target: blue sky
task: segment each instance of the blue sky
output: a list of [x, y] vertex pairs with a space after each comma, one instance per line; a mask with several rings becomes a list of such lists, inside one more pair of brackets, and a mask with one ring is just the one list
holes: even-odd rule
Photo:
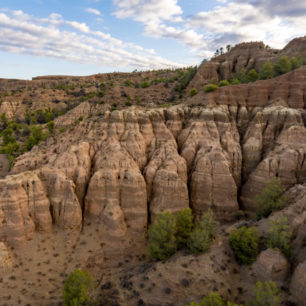
[[199, 64], [202, 59], [211, 57], [216, 49], [227, 44], [233, 45], [245, 41], [263, 41], [273, 47], [281, 48], [293, 38], [306, 35], [306, 1], [302, 0], [187, 0], [48, 0], [0, 0], [0, 40], [1, 78], [22, 78], [29, 79], [34, 76], [55, 74], [76, 75], [86, 75], [104, 72], [142, 70], [184, 66]]

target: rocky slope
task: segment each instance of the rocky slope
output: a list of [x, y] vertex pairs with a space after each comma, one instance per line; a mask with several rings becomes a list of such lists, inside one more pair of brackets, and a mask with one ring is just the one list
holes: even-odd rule
[[[202, 92], [180, 104], [165, 108], [148, 108], [136, 106], [110, 111], [99, 103], [83, 102], [56, 120], [57, 126], [66, 126], [65, 132], [56, 133], [30, 151], [17, 158], [10, 173], [0, 180], [0, 271], [0, 294], [7, 305], [18, 303], [36, 305], [44, 301], [49, 305], [59, 303], [61, 282], [70, 271], [77, 267], [89, 269], [100, 283], [96, 294], [105, 305], [164, 305], [183, 305], [208, 293], [217, 290], [229, 299], [241, 303], [249, 298], [251, 286], [258, 280], [272, 279], [281, 287], [284, 298], [302, 305], [306, 293], [299, 288], [305, 287], [306, 158], [306, 66], [271, 80], [220, 88], [211, 94]], [[255, 210], [254, 198], [264, 188], [266, 180], [276, 176], [280, 178], [290, 197], [290, 205], [282, 212], [288, 217], [293, 234], [293, 256], [290, 262], [274, 250], [263, 251], [251, 267], [242, 268], [237, 265], [228, 243], [228, 232], [245, 221]], [[198, 216], [209, 208], [213, 209], [222, 226], [210, 252], [198, 257], [182, 251], [165, 263], [153, 263], [148, 261], [145, 250], [147, 228], [155, 219], [158, 212], [167, 210], [175, 213], [189, 206]], [[269, 220], [265, 219], [255, 224], [263, 236]], [[197, 74], [193, 81], [203, 85], [204, 81]], [[77, 124], [72, 124], [81, 115], [85, 119]], [[43, 77], [34, 82], [45, 82]], [[284, 50], [289, 51], [290, 43]]]
[[189, 88], [196, 88], [198, 89], [206, 83], [213, 79], [217, 81], [230, 79], [235, 73], [239, 73], [244, 68], [247, 72], [252, 69], [259, 70], [266, 61], [273, 63], [283, 56], [287, 56], [288, 58], [300, 56], [306, 59], [306, 36], [297, 38], [288, 43], [289, 44], [280, 50], [267, 48], [262, 42], [254, 42], [238, 44], [228, 52], [214, 58], [208, 62], [204, 62], [199, 68], [196, 76], [190, 84]]

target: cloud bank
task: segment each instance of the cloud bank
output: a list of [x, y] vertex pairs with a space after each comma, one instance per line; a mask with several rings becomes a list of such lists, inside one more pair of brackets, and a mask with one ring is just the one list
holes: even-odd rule
[[38, 18], [28, 15], [21, 11], [6, 11], [0, 12], [0, 26], [1, 30], [0, 41], [0, 50], [15, 53], [23, 53], [38, 56], [50, 57], [87, 64], [94, 64], [98, 66], [121, 67], [129, 67], [132, 69], [152, 69], [174, 67], [180, 66], [173, 62], [156, 55], [154, 50], [146, 49], [141, 46], [114, 38], [110, 34], [99, 31], [92, 31], [87, 24], [74, 21], [70, 21], [64, 20], [59, 14], [52, 14], [47, 18]]

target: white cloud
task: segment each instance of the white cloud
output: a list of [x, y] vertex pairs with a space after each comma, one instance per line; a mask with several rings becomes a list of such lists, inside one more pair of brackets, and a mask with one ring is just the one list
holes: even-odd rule
[[186, 28], [183, 23], [182, 13], [183, 14], [182, 8], [178, 4], [178, 0], [112, 0], [118, 9], [114, 13], [115, 16], [122, 19], [127, 18], [131, 18], [136, 21], [144, 24], [144, 31], [146, 35], [157, 37], [171, 38], [179, 41], [193, 51], [197, 51], [203, 47], [203, 35], [197, 33], [195, 30]]
[[89, 33], [90, 29], [89, 28], [85, 23], [81, 23], [74, 21], [66, 21], [66, 24], [72, 27], [81, 32], [88, 33]]
[[216, 6], [213, 10], [199, 13], [189, 19], [188, 26], [201, 30], [207, 39], [207, 46], [208, 50], [213, 50], [227, 44], [233, 44], [245, 41], [263, 41], [273, 47], [277, 48], [281, 48], [291, 39], [295, 36], [304, 35], [305, 31], [301, 24], [303, 19], [282, 17], [277, 15], [273, 16], [268, 15], [262, 7], [253, 5], [249, 3], [240, 3], [232, 2], [224, 6]]
[[86, 7], [85, 12], [90, 13], [95, 15], [100, 16], [102, 15], [100, 11], [96, 9], [92, 8], [87, 8]]
[[159, 23], [163, 21], [168, 20], [176, 22], [181, 21], [181, 16], [183, 12], [180, 6], [177, 5], [177, 0], [113, 0], [114, 4], [119, 8], [114, 13], [117, 18], [132, 18], [137, 21], [144, 23]]
[[[92, 31], [85, 23], [81, 23], [74, 21], [65, 21], [61, 16], [53, 14], [47, 18], [39, 19], [29, 15], [12, 12], [0, 13], [0, 26], [1, 30], [0, 41], [0, 49], [8, 52], [29, 54], [37, 56], [53, 57], [81, 63], [94, 64], [98, 66], [105, 66], [114, 67], [114, 62], [118, 68], [123, 67], [135, 69], [153, 69], [180, 66], [175, 63], [155, 55], [151, 49], [147, 50], [140, 46], [128, 42], [124, 42], [100, 31]], [[77, 32], [65, 30], [67, 25]]]

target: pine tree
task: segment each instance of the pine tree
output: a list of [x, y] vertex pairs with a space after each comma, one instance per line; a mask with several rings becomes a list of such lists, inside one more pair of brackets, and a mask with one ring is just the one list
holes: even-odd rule
[[90, 291], [93, 286], [93, 279], [91, 275], [87, 271], [83, 271], [77, 268], [73, 273], [69, 275], [63, 286], [63, 293], [64, 305], [66, 306], [87, 305], [91, 305]]
[[187, 243], [187, 241], [191, 233], [193, 228], [194, 222], [193, 223], [194, 218], [192, 214], [192, 210], [190, 208], [186, 208], [179, 212], [177, 216], [177, 222], [176, 220], [177, 227], [177, 231], [176, 236], [178, 244], [178, 248], [180, 249], [186, 247]]
[[274, 77], [274, 69], [272, 64], [268, 61], [262, 65], [262, 66], [259, 72], [259, 76], [261, 80], [269, 79]]
[[174, 216], [169, 212], [164, 212], [157, 215], [157, 218], [155, 223], [149, 227], [148, 232], [148, 252], [151, 258], [161, 260], [169, 259], [168, 258], [175, 253], [177, 247], [176, 236], [175, 238], [176, 232], [176, 221]]
[[255, 199], [257, 210], [256, 216], [257, 218], [258, 219], [269, 216], [272, 211], [278, 210], [282, 209], [286, 205], [287, 199], [283, 194], [285, 190], [281, 185], [280, 179], [275, 177], [269, 180], [268, 180], [266, 185], [262, 192], [258, 195]]
[[266, 247], [269, 248], [278, 248], [283, 254], [289, 258], [291, 254], [291, 242], [290, 244], [291, 237], [291, 233], [287, 218], [283, 215], [282, 215], [276, 220], [271, 220], [270, 223], [270, 227], [268, 231], [268, 238], [266, 242]]

